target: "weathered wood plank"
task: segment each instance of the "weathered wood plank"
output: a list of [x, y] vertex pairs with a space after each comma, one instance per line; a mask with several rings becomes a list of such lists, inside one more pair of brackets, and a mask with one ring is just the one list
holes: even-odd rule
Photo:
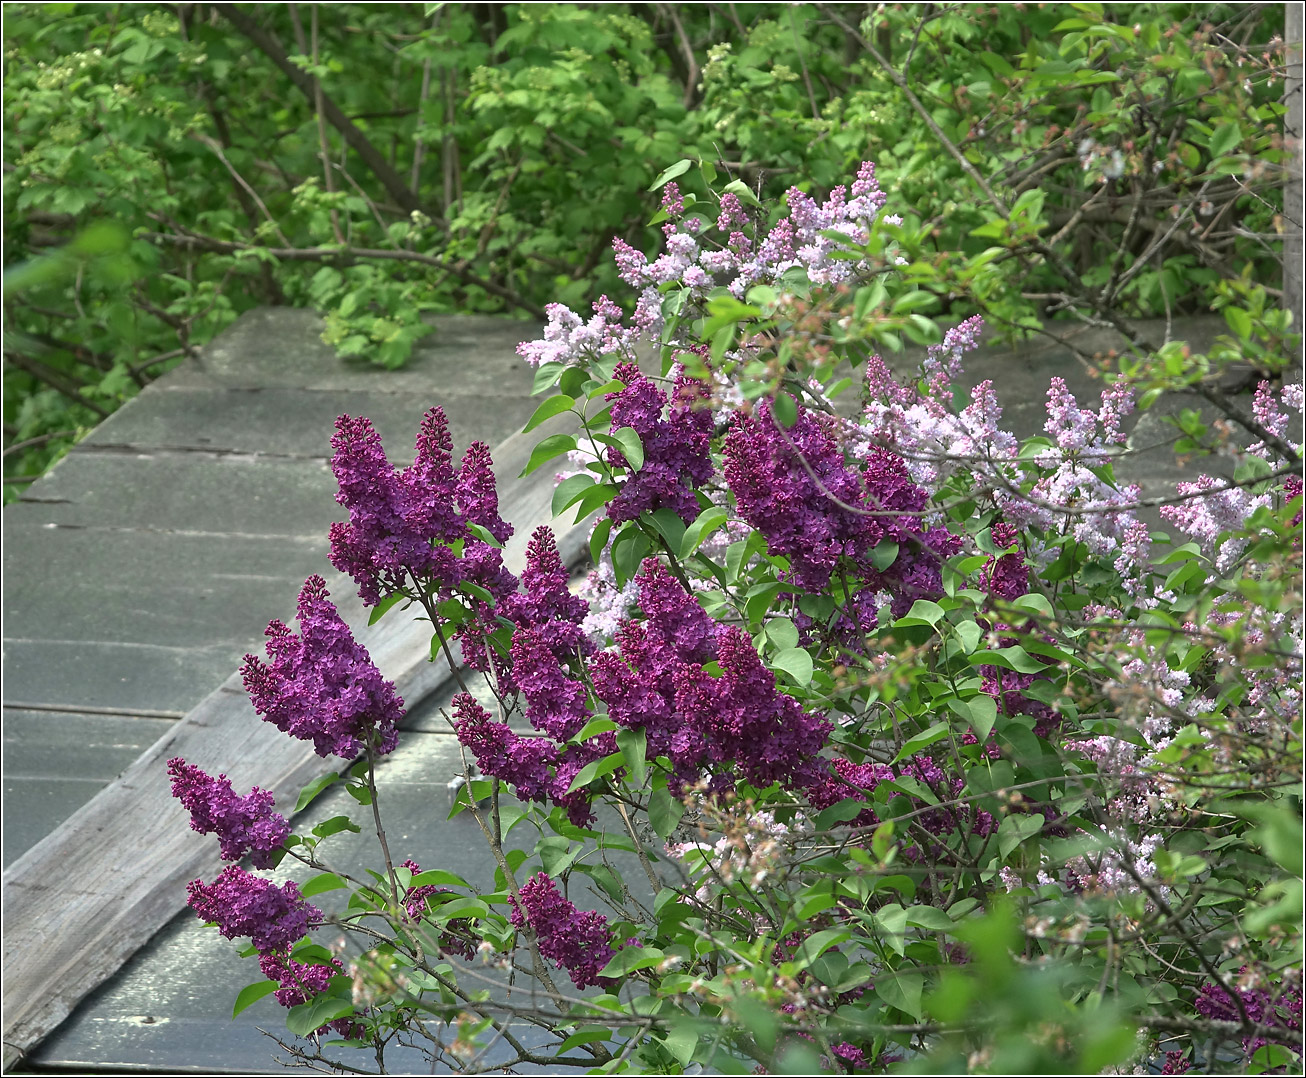
[[[239, 789], [255, 784], [272, 791], [282, 805], [292, 801], [303, 785], [334, 767], [332, 761], [315, 756], [307, 743], [291, 740], [256, 717], [236, 673], [232, 675], [110, 785], [3, 873], [2, 894], [6, 928], [3, 944], [4, 986], [4, 1061], [7, 1068], [65, 1018], [81, 998], [112, 974], [185, 904], [185, 885], [192, 878], [215, 875], [220, 864], [214, 844], [194, 834], [171, 797], [164, 764], [176, 754], [212, 773], [225, 771]], [[393, 614], [368, 629], [367, 614], [346, 579], [335, 573], [327, 579], [343, 615], [387, 677], [393, 678], [410, 708], [440, 688], [450, 675], [445, 661], [429, 662], [429, 636], [417, 622]], [[516, 573], [524, 566], [524, 549], [533, 528], [552, 523], [564, 561], [574, 565], [584, 553], [586, 528], [550, 522], [551, 485], [547, 471], [518, 479], [532, 449], [546, 429], [509, 438], [494, 451], [503, 517], [517, 529], [505, 552], [505, 563]]]

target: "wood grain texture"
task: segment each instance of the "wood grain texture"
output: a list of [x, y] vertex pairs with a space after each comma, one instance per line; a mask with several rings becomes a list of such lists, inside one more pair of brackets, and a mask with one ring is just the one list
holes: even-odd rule
[[[3, 873], [4, 1065], [7, 1069], [67, 1016], [79, 1000], [111, 975], [185, 905], [187, 882], [198, 877], [212, 878], [221, 866], [215, 843], [190, 831], [187, 816], [171, 797], [165, 761], [177, 755], [212, 774], [225, 771], [239, 790], [255, 784], [272, 791], [280, 805], [292, 804], [302, 786], [330, 770], [341, 770], [339, 761], [314, 755], [309, 743], [292, 740], [257, 718], [236, 672], [114, 781]], [[326, 579], [341, 612], [385, 676], [394, 680], [410, 711], [443, 686], [451, 674], [443, 658], [429, 662], [430, 635], [421, 624], [396, 610], [369, 629], [368, 616], [347, 578], [335, 573]], [[517, 529], [505, 550], [505, 564], [520, 574], [530, 533], [542, 523], [553, 527], [564, 563], [574, 567], [585, 554], [587, 528], [550, 521], [552, 486], [549, 467], [523, 479], [517, 477], [546, 428], [506, 439], [493, 453], [499, 485], [501, 515]]]

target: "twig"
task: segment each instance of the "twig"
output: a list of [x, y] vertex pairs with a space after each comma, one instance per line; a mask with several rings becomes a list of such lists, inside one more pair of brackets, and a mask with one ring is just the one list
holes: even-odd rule
[[[48, 433], [18, 442], [4, 448], [2, 455], [6, 457], [22, 450], [35, 447], [57, 438], [75, 436], [76, 432], [70, 429]], [[40, 477], [31, 475], [30, 479], [35, 479]]]
[[58, 373], [39, 361], [7, 349], [4, 353], [6, 359], [70, 399], [94, 412], [102, 418], [108, 418], [110, 411], [85, 397], [77, 387]]
[[186, 231], [183, 235], [153, 232], [143, 233], [142, 238], [174, 245], [229, 254], [257, 250], [286, 261], [312, 261], [347, 265], [369, 259], [403, 261], [431, 266], [451, 273], [465, 283], [481, 288], [542, 320], [548, 316], [542, 308], [512, 290], [485, 279], [467, 269], [464, 263], [451, 263], [433, 256], [408, 251], [350, 247], [274, 248], [257, 244], [224, 241]]
[[[324, 93], [320, 96], [322, 112], [334, 128], [339, 131], [348, 145], [357, 152], [393, 200], [408, 213], [426, 210], [413, 194], [404, 180], [357, 126], [350, 120], [333, 100]], [[315, 102], [314, 80], [292, 62], [273, 38], [236, 4], [222, 3], [212, 5], [273, 62], [309, 102]]]
[[190, 137], [209, 148], [227, 169], [233, 178], [258, 207], [268, 224], [272, 226], [282, 243], [289, 245], [290, 241], [284, 233], [264, 202], [255, 190], [232, 165], [219, 142], [211, 137], [200, 132], [191, 132]]

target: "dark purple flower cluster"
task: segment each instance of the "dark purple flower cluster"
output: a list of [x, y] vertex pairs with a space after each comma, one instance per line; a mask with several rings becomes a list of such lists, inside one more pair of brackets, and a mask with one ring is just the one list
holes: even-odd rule
[[[1248, 1019], [1263, 1028], [1257, 1035], [1242, 1038], [1242, 1047], [1249, 1058], [1261, 1047], [1269, 1043], [1279, 1044], [1297, 1051], [1302, 1051], [1302, 1025], [1303, 994], [1300, 986], [1284, 985], [1274, 993], [1263, 987], [1247, 989], [1234, 988]], [[1209, 1019], [1241, 1023], [1243, 1017], [1229, 989], [1207, 981], [1201, 989], [1194, 1004], [1195, 1011]], [[1240, 976], [1247, 974], [1247, 966], [1239, 970]]]
[[[833, 432], [833, 421], [798, 406], [798, 420], [787, 430], [774, 420], [765, 402], [754, 417], [738, 416], [724, 443], [725, 476], [743, 519], [766, 537], [771, 553], [789, 558], [791, 579], [801, 587], [819, 591], [827, 586], [842, 557], [849, 573], [861, 582], [852, 600], [857, 629], [861, 634], [876, 626], [875, 592], [887, 588], [894, 617], [903, 615], [915, 600], [941, 594], [941, 560], [960, 549], [960, 540], [944, 528], [924, 526], [922, 516], [928, 494], [913, 483], [902, 459], [886, 449], [874, 449], [857, 472], [848, 465]], [[878, 544], [887, 540], [900, 544], [898, 556], [890, 566], [876, 571], [869, 557]]]
[[535, 936], [540, 954], [561, 969], [566, 969], [576, 987], [582, 989], [600, 983], [599, 973], [616, 953], [610, 944], [607, 919], [596, 911], [582, 911], [559, 893], [553, 880], [546, 873], [539, 873], [520, 888], [521, 901], [512, 898], [511, 922], [519, 931], [528, 925]]
[[320, 919], [322, 911], [304, 901], [295, 882], [288, 882], [279, 887], [234, 865], [227, 867], [211, 885], [197, 879], [188, 885], [189, 904], [204, 921], [216, 923], [225, 938], [248, 937], [259, 952], [287, 951], [307, 933], [310, 921]]
[[[631, 362], [617, 365], [613, 376], [627, 387], [606, 397], [611, 403], [611, 431], [630, 426], [640, 438], [644, 457], [641, 467], [629, 475], [617, 497], [608, 504], [608, 516], [616, 523], [636, 519], [643, 513], [665, 507], [675, 511], [688, 525], [701, 511], [693, 490], [711, 479], [710, 441], [713, 421], [710, 405], [710, 392], [703, 382], [683, 376], [676, 380], [671, 398]], [[607, 453], [609, 465], [630, 469], [630, 464], [618, 448], [609, 446]]]
[[[349, 522], [333, 524], [330, 530], [330, 563], [353, 578], [365, 603], [373, 606], [385, 594], [407, 589], [411, 577], [449, 587], [467, 578], [497, 594], [515, 591], [515, 582], [503, 567], [499, 549], [470, 535], [467, 524], [483, 525], [501, 544], [512, 534], [511, 526], [500, 519], [489, 451], [483, 442], [471, 444], [458, 471], [452, 465], [452, 445], [444, 412], [436, 406], [426, 413], [417, 438], [414, 464], [401, 471], [388, 461], [378, 433], [367, 418], [339, 417], [331, 444], [336, 451], [330, 465], [339, 485], [337, 501], [349, 510]], [[455, 552], [454, 543], [465, 541], [461, 559]]]
[[199, 768], [187, 764], [184, 759], [177, 757], [168, 761], [167, 767], [172, 786], [172, 793], [190, 813], [192, 829], [202, 834], [216, 834], [219, 838], [222, 859], [235, 862], [247, 855], [256, 868], [272, 868], [275, 853], [290, 833], [290, 826], [283, 816], [273, 811], [274, 801], [272, 794], [255, 786], [248, 796], [238, 797], [225, 773], [213, 778]]
[[[469, 960], [475, 956], [475, 948], [472, 939], [474, 928], [471, 921], [465, 918], [452, 918], [439, 934], [437, 944], [442, 954], [455, 955]], [[407, 914], [415, 922], [420, 922], [426, 913], [428, 899], [437, 894], [452, 894], [451, 889], [435, 885], [409, 886], [401, 900]], [[421, 871], [420, 865], [409, 858], [402, 863], [416, 877]]]
[[[918, 755], [895, 768], [888, 765], [869, 763], [857, 765], [839, 756], [829, 761], [827, 770], [803, 792], [814, 811], [821, 811], [844, 800], [867, 801], [880, 783], [905, 777], [915, 779], [930, 788], [942, 800], [955, 800], [966, 785], [960, 774], [949, 777], [938, 763], [927, 755]], [[918, 819], [920, 825], [938, 835], [960, 829], [982, 836], [993, 832], [997, 826], [991, 814], [983, 810], [967, 810], [959, 805], [953, 812], [937, 809], [923, 812]], [[850, 821], [848, 826], [867, 827], [878, 824], [879, 818], [873, 808], [867, 808]], [[917, 810], [926, 808], [926, 802], [911, 796], [910, 801]]]
[[311, 740], [318, 755], [354, 759], [369, 743], [377, 754], [389, 753], [397, 744], [397, 725], [404, 715], [402, 700], [396, 695], [393, 683], [383, 679], [365, 648], [358, 644], [332, 604], [323, 579], [315, 575], [307, 580], [299, 596], [298, 611], [301, 633], [297, 636], [281, 621], [273, 621], [267, 629], [269, 666], [252, 655], [246, 655], [241, 675], [256, 711], [279, 729], [301, 740]]
[[[282, 987], [274, 991], [273, 996], [285, 1009], [299, 1006], [328, 988], [333, 977], [343, 975], [345, 971], [339, 960], [333, 958], [330, 963], [300, 963], [281, 953], [272, 952], [260, 956], [260, 969], [268, 979], [278, 981]], [[362, 1036], [362, 1029], [353, 1018], [346, 1017], [332, 1021], [313, 1031], [313, 1035], [320, 1036], [331, 1030], [348, 1039]]]
[[[667, 756], [683, 779], [693, 779], [712, 766], [720, 779], [728, 779], [737, 766], [738, 776], [763, 787], [779, 780], [803, 781], [829, 730], [827, 719], [805, 714], [798, 701], [778, 691], [774, 675], [764, 667], [751, 643], [736, 627], [718, 627], [657, 559], [647, 559], [636, 577], [644, 621], [623, 621], [616, 635], [620, 652], [596, 655], [589, 665], [595, 694], [607, 704], [610, 717], [624, 727], [645, 730], [648, 756]], [[722, 674], [715, 678], [702, 667], [715, 660]]]
[[701, 736], [707, 760], [716, 765], [735, 763], [744, 778], [755, 787], [764, 788], [779, 780], [805, 786], [817, 776], [815, 759], [830, 732], [830, 722], [824, 716], [805, 712], [799, 701], [778, 691], [774, 675], [763, 665], [749, 637], [736, 626], [723, 626], [718, 630], [717, 647], [721, 677], [711, 675], [698, 664], [683, 664], [675, 676], [676, 706], [687, 726]]
[[521, 737], [504, 723], [495, 721], [470, 694], [460, 693], [452, 701], [456, 734], [461, 744], [472, 752], [482, 773], [511, 785], [518, 800], [551, 803], [562, 806], [575, 826], [587, 826], [593, 819], [588, 792], [582, 789], [568, 793], [571, 782], [586, 763], [616, 752], [615, 740], [610, 732], [590, 739], [583, 744], [561, 747], [548, 737]]
[[522, 592], [512, 596], [502, 603], [500, 612], [519, 626], [540, 631], [559, 660], [565, 661], [593, 651], [593, 644], [580, 627], [589, 611], [589, 604], [583, 599], [571, 593], [568, 586], [569, 575], [560, 557], [552, 529], [543, 524], [533, 532], [526, 551], [526, 565], [521, 577]]

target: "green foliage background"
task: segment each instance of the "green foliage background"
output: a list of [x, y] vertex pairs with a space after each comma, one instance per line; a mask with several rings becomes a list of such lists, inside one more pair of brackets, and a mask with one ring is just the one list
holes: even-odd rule
[[[657, 204], [648, 183], [674, 159], [710, 160], [763, 195], [833, 186], [873, 159], [894, 211], [907, 214], [936, 317], [984, 313], [993, 328], [1018, 335], [1047, 317], [1072, 317], [1086, 296], [1129, 318], [1226, 308], [1240, 354], [1279, 355], [1287, 327], [1275, 308], [1282, 230], [1282, 5], [897, 5], [868, 16], [865, 5], [476, 4], [184, 5], [6, 4], [5, 9], [5, 498], [10, 501], [104, 416], [253, 305], [313, 306], [326, 316], [324, 337], [346, 358], [400, 367], [434, 312], [496, 312], [539, 317], [545, 305], [620, 290], [609, 251], [614, 234], [636, 240]], [[976, 177], [1013, 212], [995, 213]]]

